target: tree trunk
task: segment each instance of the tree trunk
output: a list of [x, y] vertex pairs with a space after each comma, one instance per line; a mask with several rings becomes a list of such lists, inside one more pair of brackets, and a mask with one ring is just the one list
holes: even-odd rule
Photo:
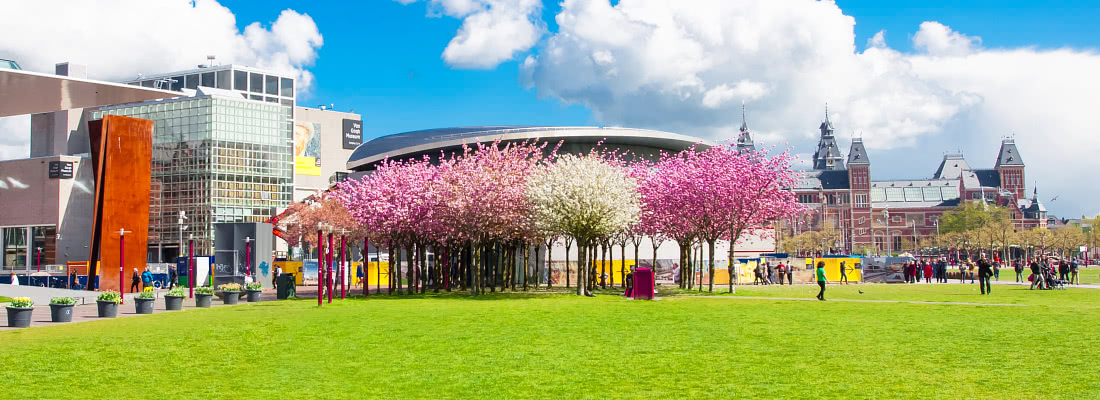
[[620, 287], [625, 288], [626, 264], [625, 252], [626, 242], [620, 242], [620, 254], [621, 258], [620, 271]]
[[603, 242], [605, 243], [601, 243], [600, 252], [600, 260], [601, 260], [599, 281], [598, 281], [602, 289], [607, 289], [607, 279], [604, 278], [604, 276], [611, 276], [608, 274], [609, 266], [607, 262], [608, 254], [608, 242]]
[[715, 239], [708, 240], [709, 249], [708, 247], [709, 265], [709, 280], [708, 291], [712, 293], [714, 292], [714, 285], [715, 263], [715, 256], [714, 252], [715, 248]]
[[585, 254], [587, 250], [582, 242], [578, 240], [577, 244], [578, 250], [578, 258], [577, 281], [576, 285], [577, 293], [580, 296], [584, 294], [584, 283], [585, 270], [587, 269], [585, 265]]
[[552, 271], [552, 248], [554, 241], [553, 239], [550, 239], [547, 244], [546, 260], [547, 272], [547, 287], [548, 289], [552, 288], [552, 282], [553, 278]]
[[394, 275], [393, 271], [395, 262], [395, 254], [394, 249], [392, 243], [388, 247], [389, 257], [389, 261], [387, 266], [388, 290], [388, 294], [392, 295], [394, 291]]
[[[525, 241], [523, 244], [523, 262], [525, 274], [523, 284], [523, 290], [526, 291], [528, 290], [528, 282], [530, 279], [526, 275], [527, 271], [531, 270], [530, 255], [529, 253], [530, 247]], [[536, 256], [537, 259], [537, 253]], [[537, 277], [537, 271], [536, 274]]]
[[[565, 248], [566, 252], [565, 253], [565, 279], [565, 285], [568, 290], [570, 286], [570, 274], [571, 268], [569, 262], [570, 253], [571, 247], [571, 240], [567, 240]], [[578, 247], [579, 250], [579, 244]]]
[[734, 294], [734, 276], [735, 254], [735, 249], [736, 237], [731, 233], [731, 240], [729, 246], [728, 262], [729, 284], [729, 292]]

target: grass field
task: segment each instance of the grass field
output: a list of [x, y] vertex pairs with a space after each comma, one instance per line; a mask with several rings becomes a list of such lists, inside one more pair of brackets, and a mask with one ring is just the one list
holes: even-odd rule
[[[729, 398], [733, 396], [824, 398], [1097, 398], [1100, 394], [1100, 332], [1100, 290], [1041, 291], [995, 286], [995, 295], [983, 297], [962, 285], [856, 285], [829, 288], [830, 298], [1007, 303], [1021, 306], [798, 301], [763, 298], [700, 297], [669, 292], [659, 301], [632, 301], [609, 295], [592, 298], [550, 294], [497, 294], [471, 298], [465, 295], [371, 297], [341, 301], [318, 309], [312, 300], [271, 302], [0, 332], [0, 379], [7, 382], [0, 398], [70, 397], [75, 398], [168, 397], [259, 398]], [[781, 287], [740, 287], [737, 296], [812, 298], [811, 286]]]

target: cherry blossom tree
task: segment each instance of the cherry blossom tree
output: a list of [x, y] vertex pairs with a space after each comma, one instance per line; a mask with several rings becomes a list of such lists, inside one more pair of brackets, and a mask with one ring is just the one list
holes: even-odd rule
[[585, 249], [596, 244], [597, 240], [624, 230], [635, 224], [640, 212], [638, 200], [637, 184], [622, 166], [614, 165], [599, 154], [590, 153], [586, 155], [564, 155], [557, 158], [554, 163], [543, 166], [530, 177], [527, 187], [527, 194], [533, 206], [535, 224], [540, 230], [563, 232], [573, 237], [577, 242], [579, 250], [578, 295], [590, 294], [587, 290]]

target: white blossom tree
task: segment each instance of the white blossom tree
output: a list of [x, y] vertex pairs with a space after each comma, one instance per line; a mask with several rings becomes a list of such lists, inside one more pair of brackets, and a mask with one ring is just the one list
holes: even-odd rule
[[576, 238], [580, 255], [578, 261], [578, 295], [591, 295], [587, 289], [585, 249], [594, 244], [595, 240], [627, 229], [637, 223], [640, 213], [637, 183], [621, 165], [593, 152], [587, 155], [562, 155], [553, 163], [542, 167], [528, 180], [527, 193], [533, 206], [536, 226], [543, 231], [562, 232]]

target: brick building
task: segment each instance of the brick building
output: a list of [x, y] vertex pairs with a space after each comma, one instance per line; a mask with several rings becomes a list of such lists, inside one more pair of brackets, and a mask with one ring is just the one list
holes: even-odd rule
[[[846, 157], [842, 153], [834, 135], [834, 129], [826, 111], [825, 118], [819, 127], [820, 139], [812, 160], [812, 169], [805, 172], [795, 189], [799, 202], [815, 211], [781, 224], [788, 235], [831, 228], [840, 236], [832, 246], [837, 252], [855, 252], [867, 248], [885, 252], [898, 252], [912, 250], [921, 238], [937, 234], [940, 215], [967, 200], [979, 200], [1003, 206], [1010, 210], [1017, 229], [1028, 229], [1047, 225], [1046, 210], [1037, 197], [1037, 189], [1029, 199], [1025, 187], [1025, 166], [1013, 139], [1003, 139], [994, 164], [990, 169], [973, 169], [961, 154], [947, 154], [930, 178], [894, 180], [873, 180], [871, 174], [872, 164], [861, 138], [853, 138]], [[743, 122], [739, 141], [751, 141]]]

